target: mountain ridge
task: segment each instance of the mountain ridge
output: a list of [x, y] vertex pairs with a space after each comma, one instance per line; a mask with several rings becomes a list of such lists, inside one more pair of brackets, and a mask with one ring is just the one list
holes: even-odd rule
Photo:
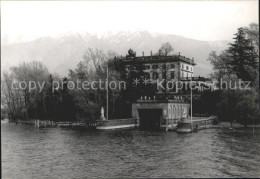
[[127, 32], [121, 31], [123, 32], [111, 33], [101, 35], [86, 33], [69, 33], [63, 34], [57, 37], [42, 37], [28, 42], [24, 42], [6, 45], [1, 47], [2, 54], [1, 57], [2, 63], [1, 67], [2, 71], [8, 70], [9, 66], [17, 65], [22, 62], [27, 62], [35, 60], [41, 61], [48, 68], [51, 73], [57, 72], [61, 75], [67, 75], [69, 69], [75, 69], [78, 63], [81, 61], [84, 53], [87, 48], [97, 48], [106, 51], [110, 50], [114, 51], [119, 55], [125, 55], [130, 47], [140, 56], [144, 50], [145, 55], [150, 55], [150, 52], [156, 53], [162, 44], [169, 41], [174, 48], [175, 53], [178, 53], [189, 58], [194, 58], [196, 64], [195, 69], [195, 76], [206, 76], [210, 73], [212, 68], [210, 64], [206, 59], [211, 51], [219, 52], [227, 48], [229, 41], [203, 41], [191, 39], [176, 35], [169, 34], [151, 33], [147, 31], [141, 31]]

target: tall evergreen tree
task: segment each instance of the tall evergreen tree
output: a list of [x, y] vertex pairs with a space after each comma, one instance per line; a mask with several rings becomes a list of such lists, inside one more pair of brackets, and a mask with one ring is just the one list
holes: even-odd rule
[[246, 36], [245, 29], [243, 28], [239, 28], [238, 31], [233, 39], [235, 39], [235, 42], [230, 44], [230, 47], [228, 51], [230, 55], [231, 59], [230, 64], [233, 70], [240, 79], [245, 80], [253, 81], [255, 77], [251, 75], [251, 71], [253, 70], [257, 70], [258, 68], [257, 55], [254, 50], [254, 48], [251, 44], [250, 39], [247, 39]]

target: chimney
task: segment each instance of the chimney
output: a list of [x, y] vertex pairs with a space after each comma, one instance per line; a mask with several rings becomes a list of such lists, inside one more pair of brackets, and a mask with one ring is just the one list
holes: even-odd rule
[[152, 55], [152, 50], [151, 52], [151, 57]]
[[144, 52], [143, 50], [142, 55], [144, 58]]

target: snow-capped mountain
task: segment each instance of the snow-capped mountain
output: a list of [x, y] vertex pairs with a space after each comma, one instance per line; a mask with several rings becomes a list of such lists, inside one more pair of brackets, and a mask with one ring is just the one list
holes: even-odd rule
[[56, 37], [44, 37], [28, 42], [6, 45], [1, 47], [1, 65], [2, 71], [7, 70], [10, 66], [17, 65], [22, 62], [26, 62], [36, 60], [43, 62], [47, 67], [51, 73], [56, 72], [62, 75], [67, 75], [69, 69], [74, 69], [81, 60], [85, 50], [90, 47], [101, 49], [105, 51], [111, 50], [120, 55], [125, 55], [130, 47], [137, 52], [137, 55], [141, 55], [143, 50], [146, 55], [150, 55], [150, 51], [157, 52], [162, 43], [170, 42], [174, 49], [175, 53], [178, 53], [189, 58], [194, 58], [197, 65], [195, 68], [195, 75], [207, 76], [211, 71], [211, 66], [207, 60], [209, 53], [213, 50], [219, 52], [227, 48], [229, 41], [203, 41], [195, 40], [176, 35], [153, 33], [145, 31], [135, 31], [133, 32], [129, 31], [127, 32], [109, 32], [105, 34], [74, 33], [68, 33], [62, 34]]

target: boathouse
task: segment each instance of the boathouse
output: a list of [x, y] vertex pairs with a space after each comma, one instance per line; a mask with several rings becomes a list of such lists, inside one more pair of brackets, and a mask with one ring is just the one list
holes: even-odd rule
[[179, 120], [183, 118], [187, 118], [189, 115], [190, 104], [184, 101], [184, 98], [178, 96], [174, 99], [163, 102], [161, 101], [146, 99], [141, 99], [137, 100], [137, 102], [132, 104], [132, 117], [136, 118], [137, 120], [138, 125], [140, 129], [157, 129], [164, 128], [167, 130], [174, 130], [176, 127]]

